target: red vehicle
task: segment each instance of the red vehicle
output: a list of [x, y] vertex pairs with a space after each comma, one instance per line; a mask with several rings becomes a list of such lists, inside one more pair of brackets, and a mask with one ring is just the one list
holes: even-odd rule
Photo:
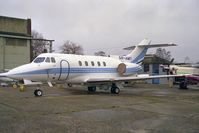
[[199, 75], [189, 75], [191, 76], [187, 76], [185, 77], [189, 80], [192, 80], [198, 82], [199, 82]]
[[187, 86], [189, 84], [195, 84], [199, 83], [199, 75], [191, 75], [184, 77], [184, 78], [183, 82], [182, 80], [179, 85], [180, 89], [188, 89]]

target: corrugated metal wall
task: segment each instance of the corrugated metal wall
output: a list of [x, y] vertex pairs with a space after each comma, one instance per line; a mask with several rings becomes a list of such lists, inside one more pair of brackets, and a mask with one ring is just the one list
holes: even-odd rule
[[[2, 71], [6, 69], [11, 69], [13, 68], [30, 62], [30, 40], [13, 38], [7, 37], [0, 37], [0, 71]], [[24, 19], [11, 18], [9, 17], [0, 16], [0, 33], [1, 35], [12, 36], [30, 36], [30, 28], [29, 24], [31, 24], [29, 18], [28, 20]]]

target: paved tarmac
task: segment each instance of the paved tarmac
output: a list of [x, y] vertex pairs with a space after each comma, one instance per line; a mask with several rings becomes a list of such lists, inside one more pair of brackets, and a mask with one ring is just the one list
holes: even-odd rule
[[27, 88], [26, 92], [19, 92], [19, 90], [8, 87], [0, 87], [0, 133], [53, 133], [111, 133], [177, 133], [199, 133], [199, 86], [194, 86], [187, 90], [179, 90], [177, 86], [173, 88], [169, 88], [168, 85], [137, 85], [130, 87], [126, 87], [122, 89], [119, 95], [114, 95], [102, 90], [98, 91], [94, 94], [88, 94], [85, 87], [60, 88], [56, 87], [55, 88], [43, 87], [44, 97], [34, 97], [33, 93], [34, 89], [33, 87]]

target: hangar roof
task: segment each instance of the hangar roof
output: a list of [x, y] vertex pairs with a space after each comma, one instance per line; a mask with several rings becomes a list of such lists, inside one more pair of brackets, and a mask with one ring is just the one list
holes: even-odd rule
[[170, 65], [172, 62], [168, 60], [161, 58], [154, 54], [147, 54], [144, 59], [143, 64], [159, 64]]

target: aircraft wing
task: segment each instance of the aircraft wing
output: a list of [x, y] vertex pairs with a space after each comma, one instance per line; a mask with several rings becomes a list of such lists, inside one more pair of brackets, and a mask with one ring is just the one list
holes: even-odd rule
[[89, 79], [85, 82], [90, 83], [99, 83], [114, 82], [126, 82], [130, 81], [143, 80], [154, 79], [163, 78], [178, 77], [183, 77], [188, 75], [157, 75], [153, 76], [145, 75], [139, 75], [137, 76], [124, 77], [108, 78], [95, 78]]

